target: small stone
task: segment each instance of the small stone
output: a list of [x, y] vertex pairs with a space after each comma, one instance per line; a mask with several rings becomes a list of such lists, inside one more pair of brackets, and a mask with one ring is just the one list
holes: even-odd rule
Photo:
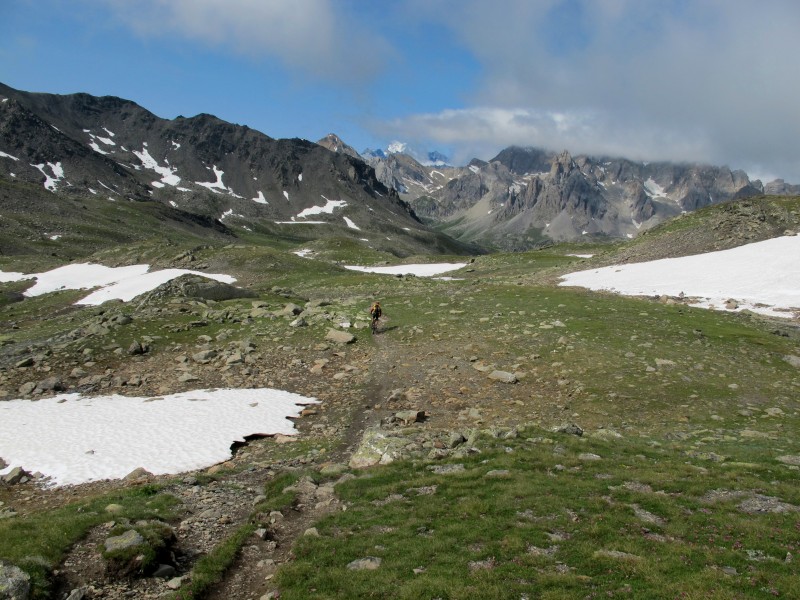
[[21, 385], [18, 389], [18, 393], [21, 395], [26, 396], [32, 393], [36, 388], [36, 382], [26, 382]]
[[192, 360], [201, 364], [205, 364], [216, 358], [218, 354], [216, 350], [210, 349], [196, 353], [192, 355]]
[[136, 531], [131, 529], [120, 535], [110, 537], [105, 540], [104, 545], [106, 552], [112, 552], [129, 548], [144, 544], [145, 542], [144, 538]]
[[436, 474], [449, 474], [463, 472], [465, 471], [465, 466], [462, 464], [450, 464], [446, 465], [433, 465], [426, 467], [431, 471]]
[[73, 589], [67, 597], [66, 600], [83, 600], [86, 598], [89, 591], [89, 586], [81, 586], [83, 587]]
[[127, 481], [133, 481], [137, 480], [151, 477], [152, 473], [141, 467], [139, 467], [124, 477], [123, 479]]
[[326, 340], [339, 344], [348, 344], [353, 343], [356, 339], [354, 335], [347, 332], [335, 329], [329, 329], [326, 335]]
[[510, 471], [506, 469], [500, 469], [498, 470], [491, 470], [486, 473], [485, 477], [490, 478], [504, 478], [510, 476]]
[[320, 537], [320, 535], [316, 527], [312, 527], [305, 530], [303, 535], [306, 537]]
[[169, 580], [166, 584], [168, 588], [172, 590], [176, 590], [180, 589], [183, 583], [183, 577], [176, 577]]
[[380, 567], [382, 560], [380, 557], [373, 557], [369, 556], [364, 558], [354, 560], [347, 565], [347, 569], [352, 570], [375, 570]]
[[576, 424], [567, 424], [556, 427], [553, 431], [566, 434], [575, 435], [579, 437], [583, 436], [584, 430]]
[[504, 383], [511, 384], [517, 383], [518, 379], [515, 374], [506, 371], [494, 370], [488, 376], [489, 379], [500, 382]]
[[1, 480], [6, 483], [10, 485], [15, 485], [26, 482], [30, 478], [30, 474], [28, 473], [20, 467], [15, 467], [8, 473], [3, 476]]
[[597, 461], [602, 460], [602, 457], [596, 454], [592, 453], [582, 453], [578, 455], [578, 459], [582, 461]]
[[398, 412], [393, 415], [405, 425], [407, 425], [418, 422], [421, 422], [425, 420], [425, 412], [416, 410], [407, 410]]

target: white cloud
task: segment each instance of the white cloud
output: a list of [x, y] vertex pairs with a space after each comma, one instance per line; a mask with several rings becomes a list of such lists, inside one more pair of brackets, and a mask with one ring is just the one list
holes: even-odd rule
[[455, 163], [463, 162], [475, 156], [490, 158], [502, 148], [512, 145], [544, 147], [556, 151], [566, 149], [576, 153], [621, 156], [637, 159], [655, 160], [679, 157], [683, 160], [704, 160], [709, 154], [709, 141], [695, 136], [684, 137], [669, 129], [660, 129], [647, 123], [618, 119], [612, 114], [588, 111], [560, 112], [521, 108], [482, 108], [447, 110], [434, 114], [420, 114], [393, 121], [380, 126], [387, 135], [398, 135], [402, 132], [407, 138], [433, 140], [456, 148]]
[[[608, 0], [564, 2], [557, 0], [498, 0], [488, 5], [478, 0], [430, 3], [408, 0], [421, 17], [445, 26], [482, 67], [482, 78], [463, 110], [411, 116], [393, 124], [391, 134], [408, 126], [417, 133], [423, 123], [432, 127], [426, 139], [436, 142], [487, 140], [489, 145], [502, 147], [511, 143], [559, 148], [568, 146], [571, 151], [632, 154], [648, 159], [698, 160], [764, 172], [776, 172], [800, 182], [800, 160], [796, 151], [800, 122], [796, 99], [800, 93], [795, 56], [785, 46], [800, 26], [800, 3], [784, 0], [755, 3], [745, 0], [707, 0], [703, 2]], [[498, 111], [513, 112], [513, 121]]]
[[253, 58], [278, 57], [289, 70], [297, 70], [315, 77], [353, 82], [371, 78], [379, 70], [382, 57], [388, 50], [388, 45], [361, 25], [355, 13], [349, 13], [333, 0], [225, 0], [143, 0], [133, 3], [126, 0], [94, 0], [110, 7], [118, 19], [142, 37], [159, 36], [176, 36], [209, 45], [223, 47]]

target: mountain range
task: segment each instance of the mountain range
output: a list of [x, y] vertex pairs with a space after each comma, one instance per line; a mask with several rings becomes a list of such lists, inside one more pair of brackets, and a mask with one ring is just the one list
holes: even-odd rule
[[275, 139], [243, 125], [229, 123], [207, 114], [163, 120], [129, 100], [83, 94], [61, 95], [22, 92], [0, 84], [0, 177], [26, 189], [2, 187], [2, 200], [7, 211], [23, 198], [54, 196], [144, 203], [168, 222], [182, 222], [230, 236], [258, 233], [300, 241], [339, 235], [396, 255], [475, 252], [477, 248], [521, 250], [564, 240], [631, 238], [670, 218], [708, 205], [761, 194], [786, 195], [800, 193], [800, 187], [777, 180], [764, 185], [743, 172], [709, 165], [635, 161], [623, 158], [579, 156], [532, 147], [508, 147], [487, 162], [476, 158], [464, 167], [449, 166], [444, 155], [433, 151], [421, 162], [403, 143], [395, 142], [386, 150], [358, 152], [333, 133], [315, 143], [299, 139]]
[[538, 148], [509, 147], [487, 162], [475, 158], [465, 167], [426, 167], [407, 155], [393, 154], [383, 158], [368, 158], [379, 179], [410, 203], [417, 215], [457, 239], [506, 250], [521, 250], [552, 242], [604, 238], [631, 238], [673, 217], [709, 205], [762, 194], [785, 195], [797, 193], [797, 188], [780, 180], [763, 185], [759, 180], [751, 181], [744, 171], [701, 164], [632, 161], [626, 158], [573, 156], [567, 151], [557, 153]]
[[[189, 118], [162, 119], [130, 101], [114, 97], [97, 97], [86, 94], [59, 95], [22, 92], [0, 84], [0, 175], [3, 207], [7, 214], [35, 201], [50, 205], [56, 198], [87, 199], [138, 204], [140, 210], [158, 210], [164, 221], [190, 220], [213, 231], [235, 236], [259, 233], [300, 241], [340, 235], [401, 256], [444, 251], [463, 254], [466, 247], [422, 224], [408, 204], [376, 178], [375, 171], [360, 158], [341, 152], [331, 152], [320, 145], [300, 139], [275, 139], [245, 126], [228, 123], [206, 113]], [[51, 210], [51, 216], [75, 209], [66, 200]], [[42, 224], [41, 236], [53, 224]]]

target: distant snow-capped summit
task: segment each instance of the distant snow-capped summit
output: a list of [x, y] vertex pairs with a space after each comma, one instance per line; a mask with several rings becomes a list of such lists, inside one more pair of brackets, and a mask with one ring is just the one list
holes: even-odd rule
[[359, 154], [366, 159], [371, 158], [386, 158], [387, 156], [386, 152], [381, 149], [374, 149], [366, 148]]
[[407, 155], [415, 160], [423, 166], [439, 166], [437, 167], [451, 166], [448, 157], [444, 154], [436, 150], [430, 151], [421, 151], [412, 147], [407, 143], [399, 141], [392, 141], [386, 149], [366, 149], [361, 152], [361, 156], [366, 159], [385, 159], [392, 155], [401, 154]]
[[449, 158], [441, 152], [435, 150], [433, 151], [429, 151], [427, 155], [429, 159], [423, 163], [427, 166], [451, 166], [449, 162]]

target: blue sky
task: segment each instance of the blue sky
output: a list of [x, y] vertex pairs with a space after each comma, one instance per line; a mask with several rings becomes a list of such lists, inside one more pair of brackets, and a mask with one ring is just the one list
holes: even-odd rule
[[163, 118], [209, 113], [277, 137], [300, 137], [314, 141], [333, 131], [358, 150], [402, 140], [421, 150], [439, 149], [461, 164], [474, 157], [487, 159], [511, 144], [646, 160], [698, 161], [745, 169], [751, 176], [800, 182], [800, 70], [792, 44], [800, 28], [800, 4], [794, 0], [341, 0], [4, 0], [0, 6], [0, 81], [21, 90], [54, 93], [84, 92], [129, 98]]

